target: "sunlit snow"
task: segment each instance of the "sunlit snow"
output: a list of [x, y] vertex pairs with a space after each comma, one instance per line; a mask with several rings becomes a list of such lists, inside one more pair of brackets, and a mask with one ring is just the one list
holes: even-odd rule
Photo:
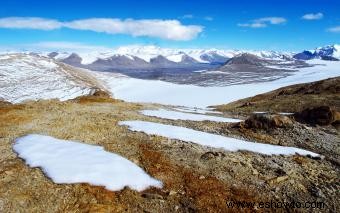
[[195, 130], [183, 127], [162, 124], [158, 123], [141, 121], [122, 121], [118, 124], [128, 126], [129, 130], [143, 132], [147, 134], [157, 135], [170, 138], [184, 141], [191, 142], [201, 145], [216, 148], [220, 148], [224, 149], [228, 151], [236, 151], [243, 150], [268, 155], [292, 155], [296, 154], [303, 155], [309, 155], [313, 157], [320, 156], [318, 154], [305, 150], [299, 148], [274, 145], [260, 143], [250, 142], [242, 140], [218, 135]]
[[206, 121], [225, 122], [238, 122], [242, 121], [238, 119], [229, 118], [214, 116], [198, 114], [180, 112], [169, 110], [162, 109], [159, 109], [155, 110], [143, 110], [140, 112], [144, 115], [151, 116], [168, 119], [175, 120], [182, 120], [201, 121]]
[[151, 186], [158, 187], [162, 187], [162, 183], [146, 174], [142, 169], [135, 164], [119, 155], [105, 151], [103, 147], [76, 142], [57, 139], [49, 136], [32, 134], [17, 139], [13, 147], [14, 151], [18, 153], [19, 157], [25, 159], [26, 163], [31, 167], [41, 167], [44, 173], [56, 183], [88, 183], [93, 185], [102, 186], [109, 190], [115, 191], [123, 189], [126, 186], [137, 191], [141, 191]]

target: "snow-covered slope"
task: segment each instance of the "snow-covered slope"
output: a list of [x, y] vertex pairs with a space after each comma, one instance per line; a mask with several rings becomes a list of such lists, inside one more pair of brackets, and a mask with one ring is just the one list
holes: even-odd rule
[[296, 59], [307, 60], [314, 59], [333, 60], [340, 60], [340, 45], [335, 44], [333, 45], [328, 45], [323, 47], [319, 47], [313, 50], [306, 50], [300, 53], [294, 55], [295, 60]]
[[72, 99], [79, 96], [93, 93], [98, 89], [104, 89], [101, 83], [100, 83], [91, 75], [89, 71], [72, 67], [55, 61], [55, 60], [45, 57], [27, 54], [7, 54], [5, 55], [0, 55], [0, 99], [15, 103], [21, 102], [27, 100], [50, 99], [56, 98], [62, 100]]
[[321, 57], [322, 56], [330, 56], [336, 58], [340, 60], [340, 45], [335, 44], [333, 45], [329, 45], [324, 47], [320, 47], [315, 50], [315, 54]]

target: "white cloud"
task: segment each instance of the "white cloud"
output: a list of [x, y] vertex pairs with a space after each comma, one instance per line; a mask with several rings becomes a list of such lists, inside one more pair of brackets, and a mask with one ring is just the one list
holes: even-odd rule
[[89, 30], [97, 32], [104, 32], [110, 34], [128, 34], [134, 36], [143, 36], [156, 37], [164, 39], [173, 40], [190, 40], [196, 37], [203, 30], [203, 26], [191, 25], [184, 26], [177, 20], [172, 20], [146, 19], [140, 20], [128, 19], [124, 20], [116, 19], [93, 18], [91, 19], [76, 20], [71, 22], [66, 23], [65, 26], [69, 28], [81, 30]]
[[306, 14], [302, 16], [302, 19], [307, 20], [319, 20], [323, 18], [323, 13], [322, 13], [318, 12], [320, 13], [314, 13]]
[[238, 24], [238, 26], [243, 27], [258, 28], [263, 28], [267, 27], [267, 24], [261, 23], [248, 23], [246, 24]]
[[62, 23], [56, 20], [32, 17], [9, 17], [5, 18], [0, 18], [0, 28], [24, 29], [31, 29], [46, 30], [50, 30], [57, 29], [62, 27]]
[[269, 24], [274, 25], [283, 24], [287, 22], [287, 20], [285, 18], [281, 17], [264, 17], [257, 19], [249, 21], [251, 22], [245, 23], [239, 23], [238, 26], [241, 27], [259, 28], [264, 28], [268, 26]]
[[123, 20], [119, 19], [101, 18], [81, 19], [68, 22], [61, 22], [57, 20], [31, 17], [27, 18], [21, 17], [0, 18], [0, 28], [32, 29], [48, 30], [58, 29], [64, 27], [79, 30], [87, 30], [112, 34], [126, 34], [134, 36], [143, 36], [154, 37], [171, 40], [189, 40], [194, 39], [197, 35], [203, 31], [203, 27], [196, 25], [183, 25], [177, 20], [144, 19], [140, 20], [129, 19]]
[[213, 21], [214, 20], [213, 17], [209, 16], [205, 16], [204, 19], [208, 21]]
[[337, 26], [327, 29], [328, 32], [339, 33], [340, 33], [340, 26]]
[[193, 19], [194, 17], [194, 15], [190, 14], [186, 14], [181, 17], [179, 18], [184, 19]]
[[279, 24], [285, 23], [287, 20], [285, 18], [279, 17], [263, 17], [265, 18], [260, 18], [253, 21], [256, 23], [269, 23], [274, 25]]

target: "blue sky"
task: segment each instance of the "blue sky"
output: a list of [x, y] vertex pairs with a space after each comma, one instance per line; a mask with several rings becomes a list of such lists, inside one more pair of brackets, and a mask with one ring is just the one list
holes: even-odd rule
[[202, 48], [245, 49], [284, 50], [299, 51], [329, 44], [340, 43], [340, 0], [334, 0], [257, 0], [229, 1], [215, 0], [203, 1], [199, 0], [191, 1], [180, 0], [162, 1], [158, 0], [136, 1], [129, 0], [121, 1], [98, 0], [94, 1], [88, 0], [60, 0], [56, 1], [38, 0], [2, 0], [0, 10], [0, 45], [1, 49], [12, 48], [57, 48], [60, 41], [60, 47], [65, 44], [82, 46], [86, 47], [90, 46], [113, 47], [129, 45], [154, 45], [173, 48]]

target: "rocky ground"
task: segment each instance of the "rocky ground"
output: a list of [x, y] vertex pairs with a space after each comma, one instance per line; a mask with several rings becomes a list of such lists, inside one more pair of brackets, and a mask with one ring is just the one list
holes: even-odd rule
[[[339, 212], [340, 206], [339, 200], [340, 192], [339, 178], [340, 170], [338, 157], [340, 153], [339, 146], [340, 139], [338, 130], [331, 125], [325, 126], [313, 126], [296, 122], [293, 118], [289, 118], [290, 122], [265, 128], [255, 128], [244, 123], [230, 124], [205, 121], [201, 122], [187, 121], [174, 121], [139, 115], [138, 110], [149, 108], [156, 108], [160, 106], [128, 103], [109, 98], [103, 93], [64, 102], [60, 102], [56, 100], [29, 102], [13, 105], [1, 101], [0, 109], [0, 212], [240, 212], [264, 211], [257, 208], [228, 208], [227, 201], [237, 201], [268, 202], [272, 201], [325, 202], [325, 209], [315, 211], [330, 212]], [[152, 188], [138, 193], [127, 188], [117, 192], [112, 192], [100, 187], [87, 184], [55, 184], [43, 174], [39, 168], [30, 168], [12, 150], [13, 141], [17, 138], [30, 133], [36, 133], [48, 135], [61, 139], [81, 141], [85, 143], [103, 146], [106, 150], [117, 153], [137, 164], [152, 176], [162, 181], [165, 186], [161, 189]], [[297, 156], [269, 156], [248, 152], [230, 152], [220, 149], [209, 148], [181, 141], [129, 131], [126, 127], [117, 125], [119, 121], [133, 119], [151, 121], [182, 126], [213, 133], [265, 143], [299, 147], [322, 154], [324, 158], [313, 159], [309, 157]], [[306, 209], [266, 209], [266, 211], [306, 211]], [[224, 110], [225, 115], [231, 113], [239, 114], [234, 110]], [[242, 112], [238, 115], [246, 117], [246, 113]]]

